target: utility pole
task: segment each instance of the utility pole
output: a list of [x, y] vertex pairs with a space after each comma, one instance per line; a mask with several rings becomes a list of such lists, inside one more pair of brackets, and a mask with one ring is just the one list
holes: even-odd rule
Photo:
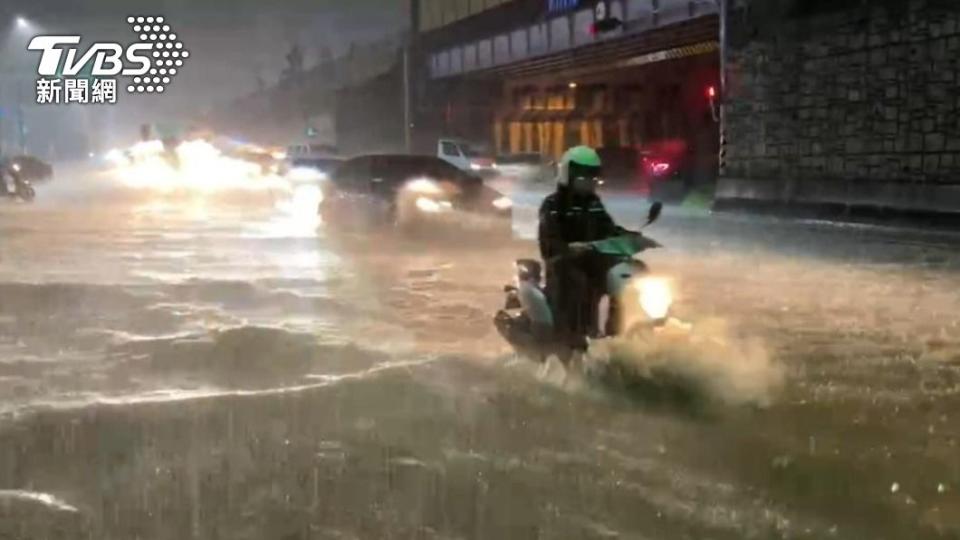
[[403, 91], [404, 109], [403, 113], [404, 129], [404, 144], [407, 153], [412, 153], [411, 134], [411, 105], [410, 76], [410, 45], [408, 43], [404, 45], [403, 58]]
[[26, 135], [27, 135], [24, 115], [23, 106], [23, 94], [21, 81], [16, 81], [17, 89], [17, 105], [18, 123], [19, 145], [21, 155], [26, 154]]
[[413, 149], [412, 136], [413, 123], [412, 104], [413, 97], [411, 75], [412, 66], [411, 57], [414, 47], [419, 35], [419, 22], [420, 0], [409, 0], [409, 8], [408, 33], [403, 46], [403, 100], [404, 142], [407, 153], [411, 153]]
[[719, 142], [718, 165], [717, 173], [719, 178], [725, 176], [726, 172], [727, 144], [726, 121], [727, 94], [728, 96], [727, 71], [728, 39], [728, 28], [729, 6], [731, 0], [718, 0], [720, 13], [719, 43], [720, 53], [720, 85]]
[[728, 47], [728, 35], [729, 0], [716, 0], [719, 4], [720, 17], [719, 26], [720, 70], [720, 84], [721, 96], [726, 95], [727, 85], [727, 75], [726, 70]]
[[3, 89], [1, 84], [0, 86], [0, 159], [2, 159], [4, 155], [6, 136], [4, 129], [4, 118], [6, 114], [5, 103], [3, 99]]

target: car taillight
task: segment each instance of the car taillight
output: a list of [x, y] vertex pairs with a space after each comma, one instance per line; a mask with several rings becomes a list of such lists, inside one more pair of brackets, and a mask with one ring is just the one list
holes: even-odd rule
[[670, 163], [666, 162], [654, 162], [651, 168], [655, 174], [663, 174], [669, 171], [671, 167]]

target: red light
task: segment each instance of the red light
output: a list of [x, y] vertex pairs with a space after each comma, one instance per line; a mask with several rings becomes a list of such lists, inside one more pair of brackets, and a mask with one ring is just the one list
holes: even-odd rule
[[709, 86], [707, 90], [707, 96], [712, 99], [716, 97], [716, 88], [713, 86]]
[[598, 29], [596, 24], [595, 23], [590, 25], [589, 30], [589, 34], [590, 32], [591, 36], [596, 36], [598, 33]]
[[670, 170], [670, 164], [666, 162], [655, 162], [652, 167], [655, 174], [662, 174]]

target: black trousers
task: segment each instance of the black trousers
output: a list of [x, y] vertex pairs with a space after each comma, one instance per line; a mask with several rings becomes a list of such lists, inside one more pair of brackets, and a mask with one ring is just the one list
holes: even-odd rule
[[606, 293], [606, 274], [615, 262], [608, 257], [593, 252], [578, 256], [561, 259], [549, 265], [547, 269], [547, 295], [553, 309], [558, 338], [575, 348], [585, 347], [584, 337], [594, 337], [599, 335], [598, 306], [600, 300]]

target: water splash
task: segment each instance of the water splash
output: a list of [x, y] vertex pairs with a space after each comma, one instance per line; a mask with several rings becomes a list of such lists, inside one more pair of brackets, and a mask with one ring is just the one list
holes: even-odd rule
[[767, 406], [783, 384], [784, 376], [781, 366], [773, 362], [764, 344], [760, 340], [737, 336], [723, 319], [708, 319], [689, 325], [673, 320], [655, 333], [596, 342], [591, 346], [590, 357], [598, 363], [605, 379], [613, 377], [630, 387], [639, 382], [639, 387], [668, 386], [691, 393], [694, 397], [734, 405], [749, 404]]
[[18, 490], [0, 490], [0, 502], [7, 501], [19, 501], [31, 503], [36, 503], [58, 511], [78, 513], [79, 509], [65, 502], [50, 494], [46, 493]]

